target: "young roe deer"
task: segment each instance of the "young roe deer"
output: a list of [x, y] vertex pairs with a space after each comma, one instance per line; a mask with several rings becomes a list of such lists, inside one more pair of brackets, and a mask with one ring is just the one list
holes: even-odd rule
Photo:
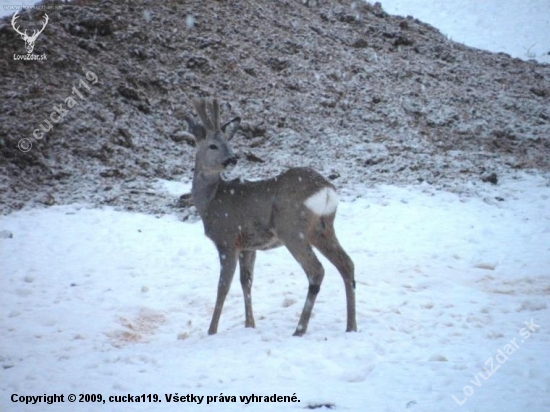
[[356, 331], [355, 286], [353, 262], [338, 242], [333, 226], [338, 202], [338, 198], [334, 186], [314, 170], [307, 168], [293, 168], [272, 179], [257, 181], [224, 181], [220, 175], [229, 165], [235, 165], [237, 160], [228, 144], [241, 123], [238, 117], [220, 126], [220, 110], [218, 100], [199, 99], [192, 102], [202, 124], [195, 122], [189, 115], [185, 118], [197, 148], [192, 189], [192, 194], [197, 210], [203, 221], [206, 236], [212, 240], [218, 250], [221, 269], [215, 306], [208, 334], [216, 334], [224, 302], [232, 281], [238, 260], [240, 268], [240, 280], [244, 296], [245, 308], [245, 327], [255, 327], [251, 299], [251, 290], [256, 252], [284, 245], [303, 268], [309, 281], [309, 288], [305, 304], [294, 335], [301, 336], [306, 332], [313, 307], [324, 276], [324, 269], [314, 252], [312, 246], [319, 250], [339, 271], [344, 281], [347, 303], [347, 331]]

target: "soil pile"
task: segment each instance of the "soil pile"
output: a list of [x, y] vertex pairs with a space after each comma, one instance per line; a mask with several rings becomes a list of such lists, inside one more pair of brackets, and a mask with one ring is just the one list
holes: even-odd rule
[[11, 16], [0, 21], [0, 192], [0, 211], [4, 213], [27, 206], [83, 202], [154, 213], [170, 212], [179, 202], [155, 189], [156, 179], [189, 180], [192, 175], [194, 148], [181, 132], [185, 129], [184, 114], [191, 112], [190, 99], [200, 96], [218, 96], [223, 103], [224, 118], [240, 115], [244, 122], [232, 146], [241, 159], [239, 173], [249, 179], [271, 176], [290, 166], [312, 166], [327, 176], [345, 192], [377, 183], [410, 184], [425, 182], [454, 191], [468, 190], [465, 181], [495, 183], [500, 175], [520, 169], [550, 171], [550, 66], [474, 49], [450, 41], [436, 29], [413, 18], [388, 15], [379, 5], [341, 0], [305, 3], [297, 0], [124, 2], [90, 0], [58, 4], [44, 2], [44, 9], [21, 12], [18, 22], [23, 27], [40, 27], [45, 9], [50, 21], [36, 41], [34, 53], [47, 56], [47, 61], [14, 60], [13, 54], [25, 54], [25, 44], [11, 26]]

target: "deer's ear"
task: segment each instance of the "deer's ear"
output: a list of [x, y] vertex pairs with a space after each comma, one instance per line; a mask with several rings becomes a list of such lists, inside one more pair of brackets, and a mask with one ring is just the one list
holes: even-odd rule
[[197, 143], [205, 139], [206, 137], [206, 132], [205, 128], [201, 125], [197, 123], [189, 116], [185, 116], [185, 120], [188, 125], [188, 132], [184, 132], [195, 140], [196, 144]]
[[240, 125], [241, 119], [240, 117], [235, 117], [235, 118], [227, 122], [221, 126], [221, 129], [225, 136], [228, 141], [232, 139], [237, 131]]

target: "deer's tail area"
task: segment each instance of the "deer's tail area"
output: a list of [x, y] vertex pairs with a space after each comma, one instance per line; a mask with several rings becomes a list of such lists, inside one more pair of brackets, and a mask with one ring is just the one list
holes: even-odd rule
[[335, 190], [331, 187], [324, 187], [318, 191], [305, 200], [304, 205], [309, 209], [315, 214], [319, 216], [331, 215], [335, 213], [339, 202], [339, 198]]

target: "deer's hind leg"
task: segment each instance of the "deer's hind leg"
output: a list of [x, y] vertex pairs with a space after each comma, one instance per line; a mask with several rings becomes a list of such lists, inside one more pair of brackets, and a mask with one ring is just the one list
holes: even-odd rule
[[255, 328], [255, 324], [252, 307], [251, 296], [251, 290], [253, 279], [254, 266], [256, 255], [256, 251], [248, 250], [243, 250], [239, 255], [240, 279], [243, 292], [245, 307], [245, 327], [250, 328]]
[[308, 277], [309, 286], [306, 300], [294, 336], [302, 336], [307, 330], [312, 311], [324, 277], [324, 268], [316, 256], [310, 244], [304, 239], [291, 237], [287, 240], [283, 240], [285, 245], [295, 259], [299, 262]]
[[336, 267], [343, 279], [345, 287], [347, 307], [347, 323], [346, 332], [357, 331], [356, 316], [355, 288], [354, 267], [354, 263], [339, 243], [335, 233], [333, 224], [334, 220], [334, 215], [330, 216], [325, 216], [321, 218], [312, 232], [309, 238], [311, 244], [315, 247]]

